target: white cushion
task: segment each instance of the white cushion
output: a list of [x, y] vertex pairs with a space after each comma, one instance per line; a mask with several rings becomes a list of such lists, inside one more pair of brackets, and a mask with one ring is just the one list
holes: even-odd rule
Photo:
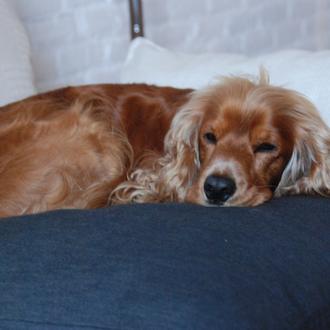
[[4, 0], [0, 0], [0, 105], [2, 105], [18, 100], [31, 95], [36, 92], [33, 82], [33, 78], [32, 67], [30, 59], [30, 47], [28, 38], [23, 26], [10, 4]]
[[288, 50], [255, 57], [248, 57], [243, 55], [222, 53], [218, 54], [184, 54], [168, 50], [156, 45], [150, 41], [143, 38], [137, 38], [131, 44], [127, 58], [121, 74], [121, 82], [142, 82], [164, 86], [168, 85], [178, 87], [200, 88], [212, 82], [217, 77], [227, 75], [257, 75], [261, 66], [265, 67], [270, 75], [271, 83], [296, 90], [306, 96], [316, 105], [325, 121], [330, 127], [330, 51], [313, 52], [298, 50]]

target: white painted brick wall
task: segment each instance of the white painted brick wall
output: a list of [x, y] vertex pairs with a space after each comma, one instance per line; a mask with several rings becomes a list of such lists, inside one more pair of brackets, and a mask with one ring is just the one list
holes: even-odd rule
[[[181, 51], [198, 53], [207, 51], [238, 52], [252, 55], [287, 48], [321, 49], [330, 48], [330, 0], [144, 0], [145, 26], [146, 36], [157, 43], [169, 48]], [[36, 72], [36, 82], [39, 90], [45, 90], [69, 84], [79, 84], [118, 81], [119, 71], [126, 55], [129, 42], [129, 23], [128, 0], [8, 0], [15, 5], [27, 28], [32, 45], [34, 67]]]
[[[247, 54], [267, 53], [279, 49], [297, 47], [308, 49], [319, 49], [330, 48], [330, 0], [207, 0], [203, 1], [193, 0], [145, 0], [146, 29], [148, 37], [167, 47], [175, 48], [182, 51], [196, 52], [211, 51], [241, 52]], [[153, 7], [158, 7], [156, 12]]]
[[124, 0], [12, 0], [25, 24], [32, 44], [33, 64], [35, 71], [37, 88], [42, 91], [70, 84], [82, 84], [117, 81], [120, 67], [125, 57], [130, 40], [129, 29], [129, 23], [128, 2]]

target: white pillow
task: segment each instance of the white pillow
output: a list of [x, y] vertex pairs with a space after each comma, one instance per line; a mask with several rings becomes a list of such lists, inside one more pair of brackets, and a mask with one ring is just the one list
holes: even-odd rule
[[257, 75], [261, 65], [267, 69], [270, 75], [271, 83], [296, 90], [305, 95], [316, 105], [325, 121], [330, 127], [330, 51], [313, 52], [298, 50], [288, 50], [255, 57], [247, 57], [242, 55], [221, 53], [217, 54], [206, 54], [196, 55], [173, 52], [156, 45], [150, 41], [143, 38], [137, 38], [131, 44], [126, 61], [121, 74], [121, 82], [125, 83], [132, 82], [142, 82], [164, 86], [200, 88], [210, 83], [219, 76], [230, 75]]
[[32, 67], [30, 59], [30, 47], [28, 38], [23, 26], [10, 4], [4, 0], [0, 0], [0, 105], [2, 105], [18, 100], [31, 95], [36, 92], [33, 82], [33, 78]]

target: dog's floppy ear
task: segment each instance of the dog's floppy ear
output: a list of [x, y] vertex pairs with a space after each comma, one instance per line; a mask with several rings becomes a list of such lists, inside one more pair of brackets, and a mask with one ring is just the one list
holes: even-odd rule
[[277, 196], [288, 194], [317, 194], [326, 196], [330, 196], [330, 130], [321, 118], [318, 112], [312, 104], [302, 96], [291, 91], [291, 96], [294, 100], [294, 105], [292, 109], [289, 109], [288, 114], [293, 120], [293, 127], [295, 138], [293, 150], [291, 158], [282, 175], [282, 177], [276, 191]]
[[196, 101], [196, 92], [194, 92], [186, 103], [178, 111], [174, 117], [164, 142], [164, 155], [160, 157], [158, 154], [150, 156], [146, 166], [142, 165], [131, 173], [126, 181], [116, 187], [113, 191], [110, 197], [109, 203], [114, 204], [126, 203], [131, 201], [138, 202], [184, 201], [188, 190], [196, 175], [199, 167], [198, 136], [199, 128], [202, 116], [202, 109]]
[[192, 183], [197, 173], [200, 163], [199, 157], [198, 136], [200, 126], [203, 112], [203, 104], [199, 101], [198, 92], [194, 92], [189, 100], [178, 112], [173, 119], [169, 130], [165, 138], [165, 142], [164, 146], [165, 150], [163, 173], [166, 177], [162, 178], [167, 182], [167, 186], [171, 189], [176, 190], [178, 200], [184, 200], [188, 188]]

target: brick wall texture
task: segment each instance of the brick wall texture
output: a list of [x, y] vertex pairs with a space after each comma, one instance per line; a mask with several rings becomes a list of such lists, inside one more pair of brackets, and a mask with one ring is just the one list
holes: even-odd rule
[[[145, 33], [148, 38], [161, 45], [170, 49], [193, 53], [210, 52], [232, 52], [252, 55], [266, 53], [285, 48], [298, 48], [316, 50], [330, 48], [330, 0], [144, 0]], [[130, 40], [128, 0], [7, 0], [15, 6], [27, 29], [32, 46], [33, 63], [35, 71], [37, 88], [42, 91], [70, 84], [80, 84], [106, 82], [117, 82], [120, 70], [126, 55]]]

